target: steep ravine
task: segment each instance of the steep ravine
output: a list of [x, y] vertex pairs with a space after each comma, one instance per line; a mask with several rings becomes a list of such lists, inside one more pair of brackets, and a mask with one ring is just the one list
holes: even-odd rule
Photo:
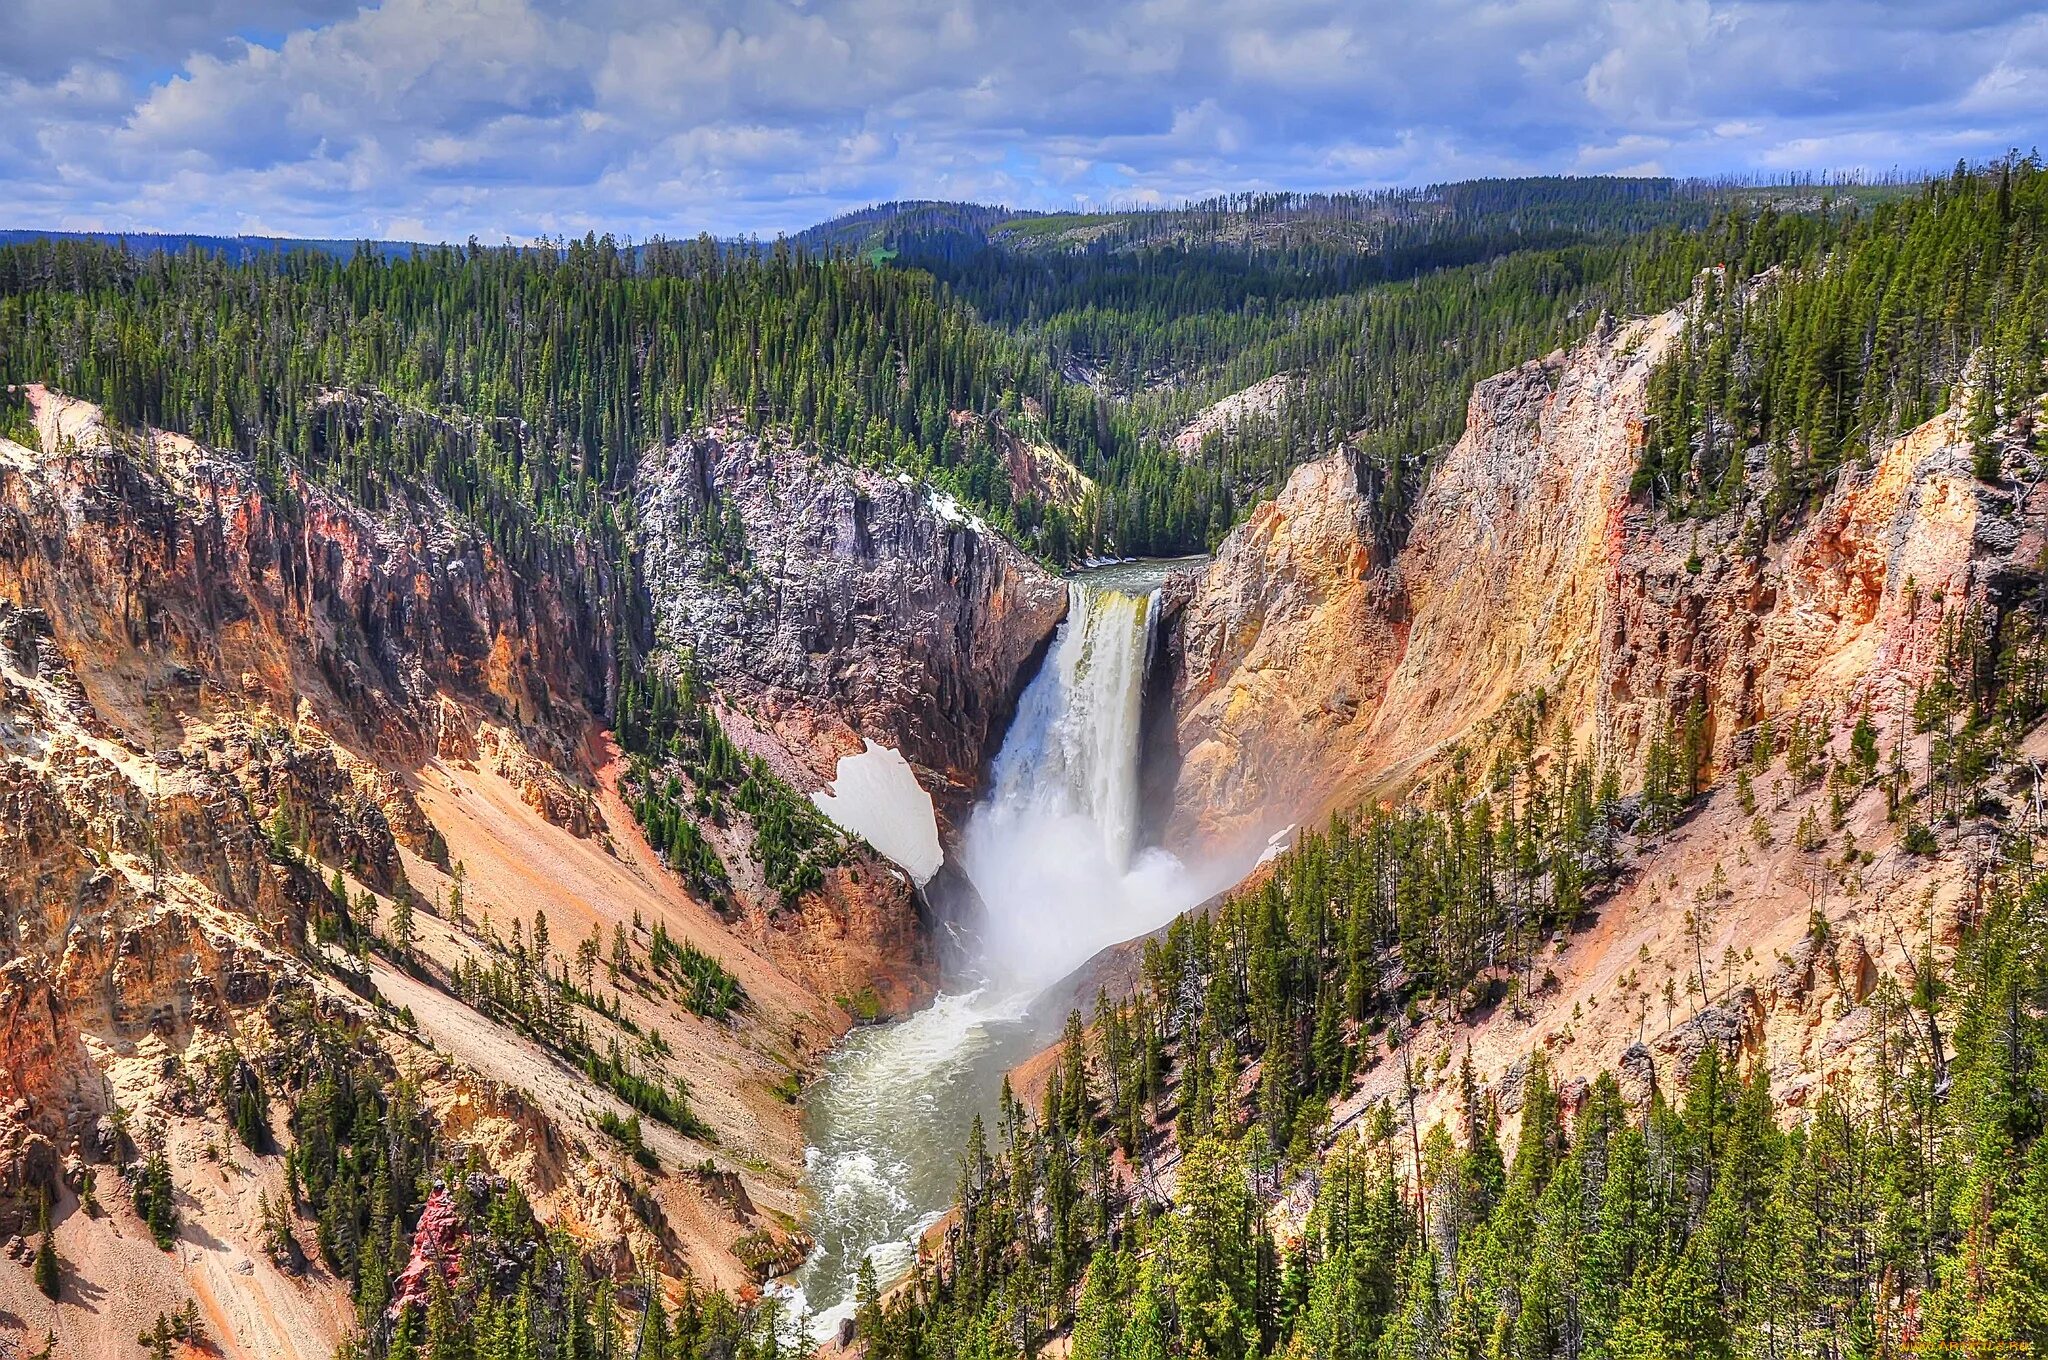
[[956, 848], [962, 873], [978, 892], [985, 914], [932, 1006], [902, 1020], [852, 1035], [835, 1050], [807, 1100], [808, 1169], [818, 1250], [792, 1281], [797, 1296], [832, 1330], [851, 1316], [862, 1257], [886, 1280], [907, 1268], [922, 1234], [941, 1216], [958, 1186], [955, 1156], [975, 1118], [994, 1125], [1003, 1073], [1051, 1039], [1067, 1015], [1062, 992], [1046, 990], [1098, 948], [1146, 934], [1237, 875], [1243, 865], [1184, 864], [1145, 844], [1139, 830], [1139, 732], [1148, 663], [1157, 635], [1157, 585], [1169, 564], [1131, 563], [1078, 574], [1069, 585], [1071, 606], [1048, 655], [1031, 680], [991, 766], [985, 793], [966, 818]]
[[[356, 1034], [362, 1061], [415, 1083], [447, 1149], [474, 1148], [606, 1269], [645, 1259], [673, 1277], [734, 1289], [797, 1260], [803, 1137], [789, 1091], [851, 1020], [834, 999], [863, 993], [909, 1005], [930, 989], [924, 932], [907, 878], [860, 847], [793, 906], [698, 902], [645, 844], [616, 787], [621, 759], [602, 724], [619, 647], [606, 562], [572, 540], [515, 568], [429, 490], [414, 488], [375, 513], [289, 469], [270, 480], [243, 459], [168, 433], [114, 428], [94, 408], [36, 388], [32, 443], [0, 442], [0, 892], [7, 950], [0, 983], [8, 1058], [0, 1105], [0, 1237], [29, 1232], [47, 1192], [69, 1293], [56, 1309], [5, 1271], [0, 1309], [59, 1334], [59, 1355], [114, 1354], [158, 1313], [197, 1298], [223, 1354], [327, 1356], [352, 1319], [324, 1266], [296, 1275], [262, 1249], [258, 1197], [284, 1198], [280, 1156], [222, 1153], [219, 1062], [240, 1052], [272, 1093], [266, 1120], [281, 1130], [293, 1066], [312, 1025]], [[871, 580], [849, 614], [815, 625], [744, 593], [723, 624], [719, 695], [734, 734], [808, 788], [857, 733], [899, 741], [929, 770], [971, 783], [1031, 661], [1064, 611], [1065, 589], [940, 503], [888, 481], [897, 523], [853, 569]], [[499, 1009], [459, 998], [459, 968], [513, 968], [544, 918], [557, 974], [592, 937], [601, 963], [623, 938], [625, 968], [595, 985], [631, 1029], [635, 1070], [686, 1087], [701, 1135], [647, 1123], [651, 1174], [594, 1124], [626, 1106]], [[724, 1019], [696, 1015], [650, 960], [655, 930], [718, 961], [745, 992], [741, 1011]], [[119, 1170], [159, 1145], [167, 1152], [184, 1222], [175, 1252], [159, 1251], [138, 1223]], [[771, 494], [863, 516], [842, 475], [814, 460], [783, 463]], [[390, 940], [402, 900], [411, 910], [410, 954], [350, 955], [346, 932], [375, 919]], [[811, 587], [826, 609], [843, 599], [835, 576]], [[574, 1010], [601, 1051], [609, 1022]]]
[[[619, 789], [622, 756], [602, 725], [620, 646], [605, 565], [571, 542], [517, 571], [426, 490], [375, 514], [289, 470], [280, 490], [243, 461], [160, 432], [113, 430], [92, 408], [38, 391], [36, 448], [0, 441], [0, 842], [7, 1072], [0, 1090], [0, 1229], [22, 1234], [47, 1191], [77, 1290], [55, 1311], [1, 1271], [0, 1309], [60, 1328], [61, 1354], [105, 1354], [157, 1311], [199, 1297], [228, 1354], [326, 1354], [352, 1321], [332, 1277], [288, 1272], [262, 1248], [258, 1197], [284, 1194], [281, 1158], [221, 1149], [223, 1055], [242, 1054], [279, 1090], [310, 1027], [347, 1033], [365, 1061], [415, 1082], [443, 1138], [476, 1150], [615, 1273], [647, 1258], [672, 1279], [750, 1287], [802, 1258], [806, 1130], [790, 1094], [848, 1029], [854, 997], [908, 1010], [940, 979], [909, 877], [859, 846], [802, 900], [698, 901], [643, 840]], [[971, 862], [976, 796], [1076, 789], [1048, 734], [1089, 744], [1082, 776], [1115, 766], [1115, 798], [1060, 800], [1007, 848], [1026, 869], [1077, 864], [1048, 826], [1111, 837], [1114, 892], [1098, 881], [1049, 888], [1076, 923], [1161, 864], [1131, 853], [1158, 840], [1192, 864], [1242, 866], [1275, 830], [1429, 783], [1462, 751], [1479, 764], [1533, 717], [1538, 761], [1564, 737], [1636, 784], [1650, 740], [1696, 709], [1710, 779], [1743, 758], [1760, 720], [1826, 717], [1837, 750], [1857, 712], [1898, 733], [1950, 630], [2038, 582], [2048, 501], [2019, 483], [1977, 481], [1957, 422], [1944, 416], [1890, 443], [1776, 538], [1738, 515], [1677, 524], [1630, 497], [1648, 371], [1676, 329], [1677, 313], [1620, 326], [1481, 384], [1397, 551], [1373, 538], [1362, 469], [1345, 455], [1304, 466], [1198, 570], [1176, 574], [1155, 603], [1119, 600], [1103, 642], [1065, 654], [1099, 618], [1060, 582], [930, 489], [735, 430], [698, 431], [646, 456], [633, 495], [654, 657], [696, 665], [734, 742], [807, 793], [869, 740], [902, 751], [939, 803], [950, 855]], [[1949, 937], [1969, 891], [1964, 853], [1909, 855], [1872, 788], [1845, 802], [1840, 821], [1876, 859], [1838, 864], [1795, 841], [1819, 794], [1766, 766], [1751, 814], [1724, 783], [1675, 831], [1647, 839], [1587, 927], [1551, 941], [1536, 999], [1473, 1019], [1444, 1009], [1421, 1017], [1426, 1109], [1448, 1110], [1451, 1045], [1471, 1043], [1480, 1076], [1512, 1115], [1517, 1064], [1530, 1048], [1667, 1076], [1708, 1041], [1756, 1052], [1799, 1099], [1835, 1079], [1873, 980], [1911, 967], [1894, 938], [1923, 915]], [[648, 1124], [649, 1171], [595, 1125], [627, 1108], [530, 1030], [456, 995], [457, 966], [515, 966], [544, 919], [558, 966], [586, 939], [628, 941], [619, 978], [585, 965], [624, 1020], [586, 1020], [662, 1080], [685, 1082], [701, 1131]], [[928, 1040], [970, 1098], [897, 1130], [939, 1174], [901, 1214], [839, 1234], [821, 1269], [836, 1302], [859, 1249], [906, 1242], [946, 1192], [953, 1126], [1017, 1053], [961, 1035], [1009, 1023], [1018, 993], [967, 994], [839, 1049], [829, 1094], [851, 1094], [886, 1035]], [[186, 1221], [173, 1254], [150, 1245], [120, 1183], [141, 1138], [167, 1150]], [[747, 1001], [730, 1016], [697, 1014], [651, 960], [655, 928], [730, 968]], [[1637, 970], [1676, 978], [1700, 951], [1728, 951], [1729, 999], [1653, 1029]], [[343, 949], [333, 878], [354, 912], [415, 910], [411, 957]], [[1079, 680], [1117, 655], [1117, 722], [1068, 724]], [[1005, 905], [993, 963], [1016, 963], [1046, 927], [1025, 892]], [[1143, 711], [1156, 818], [1126, 831]], [[1717, 880], [1712, 940], [1684, 938], [1680, 895]], [[1132, 934], [1226, 883], [1220, 878], [1149, 895]], [[1397, 1066], [1373, 1057], [1338, 1121], [1389, 1090]], [[932, 1072], [882, 1052], [909, 1098], [930, 1098]], [[1841, 928], [1825, 948], [1807, 935], [1814, 904]], [[991, 856], [989, 882], [1040, 883]], [[1025, 685], [1070, 691], [1041, 714]]]

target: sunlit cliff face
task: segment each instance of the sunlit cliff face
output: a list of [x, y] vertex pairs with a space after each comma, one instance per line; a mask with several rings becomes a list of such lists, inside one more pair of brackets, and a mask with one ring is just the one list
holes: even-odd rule
[[1678, 332], [1682, 310], [1598, 332], [1580, 347], [1519, 366], [1475, 386], [1465, 434], [1437, 465], [1398, 551], [1375, 541], [1357, 470], [1343, 454], [1297, 468], [1280, 496], [1252, 511], [1202, 574], [1170, 585], [1162, 647], [1173, 699], [1168, 742], [1177, 761], [1162, 842], [1174, 851], [1243, 842], [1366, 800], [1398, 795], [1444, 769], [1454, 751], [1483, 767], [1517, 713], [1541, 709], [1540, 745], [1568, 736], [1578, 755], [1611, 764], [1626, 787], [1639, 777], [1648, 745], [1697, 703], [1712, 769], [1725, 768], [1737, 733], [1802, 708], [1863, 711], [1888, 732], [1906, 717], [1914, 690], [1938, 667], [1942, 622], [1983, 589], [1985, 556], [2025, 558], [2019, 533], [1985, 512], [1954, 420], [1941, 416], [1881, 447], [1868, 470], [1847, 477], [1795, 532], [1767, 541], [1738, 513], [1678, 522], [1629, 494], [1640, 453], [1647, 375]]

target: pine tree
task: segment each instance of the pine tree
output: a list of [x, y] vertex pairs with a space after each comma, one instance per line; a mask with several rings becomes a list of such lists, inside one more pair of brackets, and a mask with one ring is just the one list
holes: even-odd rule
[[156, 1244], [163, 1250], [171, 1251], [175, 1242], [178, 1220], [174, 1190], [168, 1159], [161, 1149], [148, 1153], [134, 1191], [137, 1207]]
[[42, 1197], [38, 1217], [39, 1242], [35, 1252], [33, 1264], [33, 1279], [38, 1290], [53, 1301], [58, 1299], [61, 1291], [61, 1276], [51, 1223], [50, 1198], [46, 1190]]
[[417, 936], [411, 894], [402, 890], [395, 898], [392, 916], [392, 939], [399, 956], [404, 960], [411, 957]]
[[1183, 1155], [1177, 1180], [1177, 1208], [1170, 1233], [1171, 1283], [1184, 1346], [1220, 1360], [1241, 1360], [1253, 1351], [1258, 1340], [1253, 1302], [1253, 1262], [1259, 1225], [1245, 1183], [1245, 1166], [1237, 1151], [1219, 1138], [1197, 1140]]

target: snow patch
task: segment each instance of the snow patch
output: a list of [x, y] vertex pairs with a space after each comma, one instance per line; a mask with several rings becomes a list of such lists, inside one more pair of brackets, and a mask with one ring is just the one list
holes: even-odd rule
[[843, 830], [862, 837], [880, 853], [907, 871], [919, 885], [929, 882], [944, 861], [931, 795], [921, 787], [906, 758], [898, 751], [866, 739], [864, 752], [839, 757], [832, 784], [810, 796], [822, 812]]
[[1276, 859], [1290, 848], [1293, 834], [1297, 828], [1291, 824], [1272, 834], [1265, 848], [1256, 861], [1256, 865], [1263, 865]]
[[978, 534], [988, 533], [988, 525], [978, 517], [964, 510], [955, 496], [932, 488], [927, 491], [927, 504], [945, 522], [967, 526]]

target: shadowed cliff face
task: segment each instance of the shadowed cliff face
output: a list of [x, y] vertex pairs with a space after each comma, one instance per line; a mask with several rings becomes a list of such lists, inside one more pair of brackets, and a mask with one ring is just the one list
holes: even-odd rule
[[1847, 722], [1864, 709], [1889, 733], [1937, 662], [1943, 622], [1997, 601], [2038, 552], [2044, 505], [1975, 481], [1960, 428], [1945, 415], [1881, 448], [1867, 470], [1849, 472], [1821, 507], [1769, 542], [1754, 512], [1676, 523], [1630, 496], [1650, 369], [1679, 330], [1677, 311], [1598, 333], [1579, 348], [1524, 365], [1476, 386], [1464, 435], [1437, 466], [1401, 551], [1389, 560], [1371, 538], [1357, 474], [1343, 455], [1297, 469], [1282, 494], [1233, 532], [1206, 571], [1173, 583], [1165, 655], [1173, 730], [1156, 743], [1173, 778], [1164, 831], [1168, 845], [1237, 844], [1424, 777], [1456, 748], [1483, 758], [1514, 720], [1539, 714], [1539, 743], [1564, 730], [1634, 783], [1651, 740], [1696, 709], [1712, 765], [1724, 763], [1740, 734], [1766, 718], [1795, 712]]
[[860, 750], [862, 736], [896, 748], [924, 772], [944, 812], [964, 812], [1033, 666], [1067, 608], [1066, 586], [942, 495], [883, 474], [821, 462], [816, 456], [735, 430], [695, 434], [643, 458], [635, 493], [657, 637], [666, 648], [692, 648], [704, 677], [795, 759], [791, 777], [810, 786], [830, 777], [838, 755]]
[[41, 391], [36, 396], [42, 451], [31, 463], [0, 464], [0, 597], [44, 611], [55, 646], [70, 658], [95, 706], [133, 735], [161, 741], [170, 732], [144, 729], [257, 706], [288, 717], [305, 704], [350, 743], [396, 762], [415, 763], [439, 754], [474, 756], [480, 726], [500, 726], [556, 764], [567, 765], [590, 712], [603, 710], [614, 644], [604, 608], [610, 573], [598, 554], [580, 545], [546, 552], [539, 576], [522, 577], [433, 494], [420, 490], [379, 516], [291, 472], [274, 494], [245, 462], [163, 432], [109, 431], [95, 407]]

